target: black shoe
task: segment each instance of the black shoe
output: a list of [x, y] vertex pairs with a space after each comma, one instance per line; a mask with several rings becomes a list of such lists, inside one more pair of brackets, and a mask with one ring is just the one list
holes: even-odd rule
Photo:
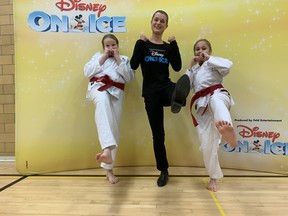
[[186, 99], [189, 94], [190, 90], [190, 80], [188, 76], [189, 75], [183, 74], [179, 79], [176, 84], [174, 91], [172, 95], [171, 106], [171, 112], [176, 113], [180, 112], [180, 111], [183, 105], [184, 107], [186, 103]]
[[157, 181], [157, 185], [160, 187], [161, 187], [165, 186], [168, 182], [168, 171], [161, 171], [161, 173]]

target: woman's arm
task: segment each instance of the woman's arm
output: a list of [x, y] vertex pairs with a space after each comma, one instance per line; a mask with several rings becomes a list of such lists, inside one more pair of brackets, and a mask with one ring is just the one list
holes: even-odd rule
[[135, 45], [134, 48], [133, 54], [131, 58], [130, 64], [132, 69], [135, 70], [139, 67], [141, 60], [142, 53], [145, 43], [145, 41], [141, 39], [140, 39], [138, 40], [137, 40]]
[[169, 40], [171, 47], [171, 52], [172, 50], [171, 54], [169, 58], [170, 63], [173, 69], [177, 72], [181, 70], [182, 66], [182, 62], [180, 53], [179, 48], [177, 44], [176, 40], [172, 40], [171, 43]]

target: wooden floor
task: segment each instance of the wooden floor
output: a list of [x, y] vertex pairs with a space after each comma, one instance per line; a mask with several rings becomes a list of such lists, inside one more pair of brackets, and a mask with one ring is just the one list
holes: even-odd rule
[[0, 216], [77, 216], [95, 215], [112, 216], [170, 216], [210, 215], [214, 216], [221, 215], [241, 216], [288, 215], [288, 176], [256, 172], [231, 170], [223, 170], [226, 177], [219, 181], [219, 191], [214, 193], [205, 189], [208, 179], [203, 168], [183, 167], [173, 167], [169, 168], [170, 175], [169, 184], [162, 188], [157, 187], [156, 182], [158, 173], [154, 167], [120, 167], [115, 169], [115, 174], [120, 177], [120, 182], [115, 185], [111, 185], [105, 179], [103, 169], [94, 169], [56, 173], [38, 176], [21, 176], [15, 170], [13, 161], [0, 162]]

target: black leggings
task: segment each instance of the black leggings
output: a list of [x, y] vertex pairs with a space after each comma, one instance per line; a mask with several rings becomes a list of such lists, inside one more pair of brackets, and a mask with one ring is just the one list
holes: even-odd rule
[[167, 170], [169, 166], [166, 154], [165, 142], [164, 119], [164, 106], [170, 106], [171, 104], [172, 93], [173, 93], [176, 84], [171, 82], [163, 88], [160, 92], [151, 94], [144, 97], [145, 107], [149, 121], [151, 130], [152, 130], [153, 142], [154, 151], [157, 167], [158, 170], [163, 171]]

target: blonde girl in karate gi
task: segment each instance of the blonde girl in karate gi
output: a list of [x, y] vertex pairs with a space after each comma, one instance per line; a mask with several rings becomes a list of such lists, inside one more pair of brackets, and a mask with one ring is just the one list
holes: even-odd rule
[[[209, 175], [210, 179], [207, 189], [213, 191], [217, 192], [217, 187], [216, 180], [223, 177], [223, 175], [220, 166], [217, 152], [222, 140], [229, 143], [233, 147], [237, 146], [236, 136], [232, 124], [232, 122], [229, 110], [234, 103], [228, 91], [222, 85], [224, 77], [228, 74], [233, 63], [230, 60], [218, 57], [212, 56], [212, 48], [210, 42], [205, 39], [199, 39], [194, 46], [194, 55], [185, 74], [188, 75], [191, 82], [191, 88], [195, 93], [191, 101], [190, 106], [192, 116], [194, 125], [197, 127], [198, 136], [200, 141], [200, 149], [203, 153], [204, 163]], [[195, 118], [193, 112], [197, 113]], [[192, 109], [196, 109], [196, 111], [192, 111]]]
[[102, 152], [96, 154], [96, 160], [101, 163], [100, 166], [106, 170], [107, 180], [112, 184], [117, 183], [119, 179], [113, 174], [113, 169], [117, 150], [119, 143], [119, 129], [122, 110], [122, 106], [124, 98], [124, 91], [125, 83], [127, 83], [134, 79], [135, 72], [131, 69], [128, 57], [119, 54], [119, 40], [112, 34], [106, 34], [102, 39], [103, 52], [97, 52], [84, 67], [84, 74], [89, 80], [88, 88], [86, 97], [94, 103], [95, 107], [95, 121], [98, 133], [98, 136], [102, 150]]

